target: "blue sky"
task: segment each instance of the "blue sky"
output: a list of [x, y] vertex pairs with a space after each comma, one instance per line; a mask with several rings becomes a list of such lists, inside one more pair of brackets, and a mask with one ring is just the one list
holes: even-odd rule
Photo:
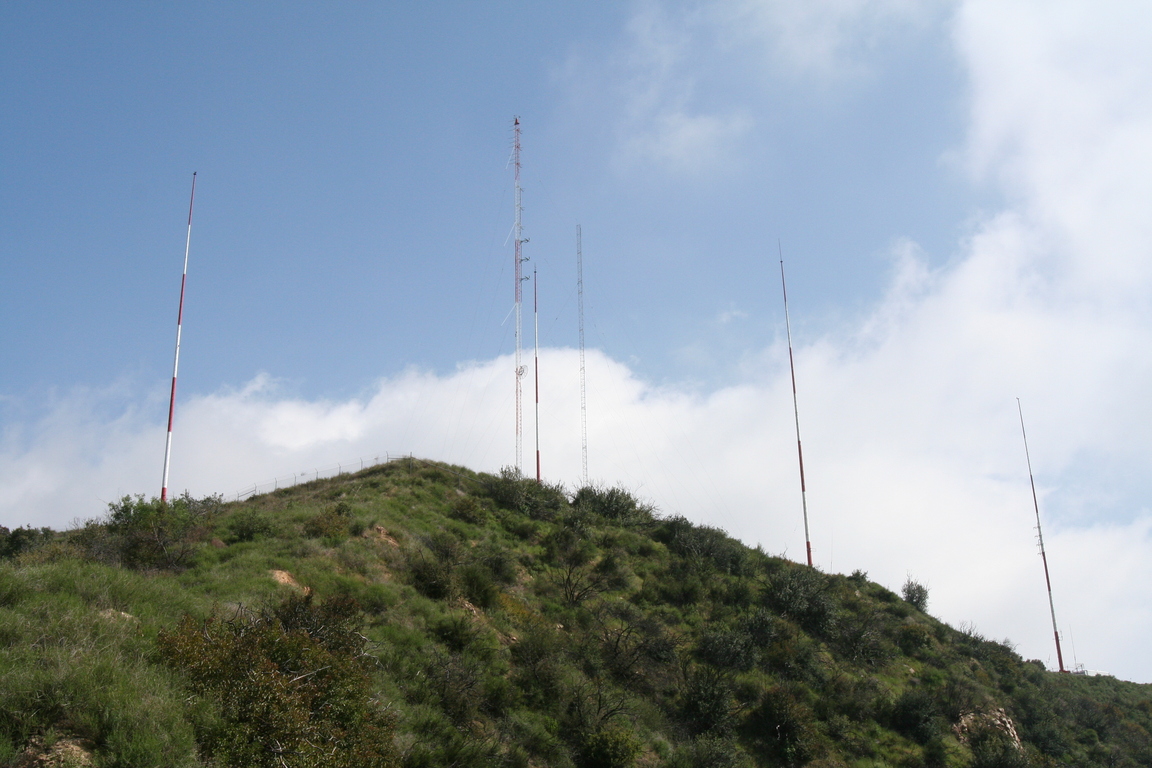
[[777, 258], [780, 242], [787, 265], [817, 564], [830, 571], [864, 570], [895, 589], [909, 573], [929, 583], [937, 615], [1019, 643], [1021, 654], [1053, 662], [1014, 402], [1024, 399], [1061, 617], [1087, 666], [1146, 681], [1152, 672], [1141, 644], [1151, 630], [1149, 475], [1150, 226], [1145, 223], [1152, 173], [1152, 76], [1147, 13], [1130, 3], [861, 0], [674, 2], [382, 4], [4, 5], [0, 19], [0, 523], [66, 526], [126, 492], [158, 492], [190, 176], [198, 172], [173, 456], [173, 488], [219, 493], [354, 457], [409, 452], [489, 470], [512, 463], [512, 175], [508, 165], [513, 114], [522, 118], [525, 252], [540, 274], [544, 472], [569, 486], [579, 479], [574, 231], [583, 226], [589, 366], [590, 471], [601, 482], [628, 484], [670, 513], [682, 513], [794, 558], [803, 552]]

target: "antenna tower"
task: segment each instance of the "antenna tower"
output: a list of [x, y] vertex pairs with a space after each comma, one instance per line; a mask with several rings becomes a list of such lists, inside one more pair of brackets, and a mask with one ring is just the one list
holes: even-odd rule
[[588, 474], [587, 419], [586, 410], [586, 380], [583, 287], [582, 268], [582, 242], [581, 227], [578, 223], [576, 229], [577, 275], [579, 330], [580, 395], [581, 417], [582, 452], [582, 486], [587, 487], [589, 483]]
[[522, 378], [525, 372], [522, 362], [522, 321], [521, 312], [522, 302], [523, 262], [527, 260], [522, 256], [522, 246], [527, 240], [523, 238], [520, 172], [521, 168], [520, 157], [520, 135], [521, 131], [519, 116], [514, 116], [514, 133], [513, 156], [515, 188], [514, 202], [515, 208], [515, 237], [514, 254], [515, 266], [514, 270], [515, 288], [515, 458], [517, 473], [522, 472], [522, 455], [523, 449], [522, 426]]
[[538, 311], [538, 287], [537, 272], [534, 267], [533, 274], [534, 300], [534, 367], [535, 389], [535, 414], [534, 418], [535, 426], [536, 474], [538, 484], [542, 483], [540, 447], [539, 405], [540, 401], [539, 378], [539, 334]]
[[809, 567], [813, 566], [812, 548], [810, 538], [806, 498], [806, 490], [799, 420], [796, 383], [788, 311], [784, 265], [782, 257], [782, 248], [778, 242], [778, 248], [780, 252], [780, 264], [783, 296], [790, 367], [798, 452], [799, 468], [807, 559], [807, 563]]
[[166, 502], [169, 477], [170, 461], [170, 453], [172, 438], [177, 377], [180, 348], [182, 324], [182, 313], [185, 290], [190, 243], [196, 176], [195, 171], [193, 175], [187, 228], [186, 247], [181, 284], [178, 315], [173, 374], [172, 378], [165, 450], [161, 502]]
[[1043, 563], [1053, 630], [1056, 648], [1059, 669], [1061, 673], [1067, 672], [1063, 664], [1060, 640], [1054, 609], [1052, 590], [1043, 539], [1037, 497], [1030, 460], [1021, 404], [1017, 397], [1018, 408], [1031, 488], [1033, 497], [1037, 525], [1036, 526], [1039, 548]]

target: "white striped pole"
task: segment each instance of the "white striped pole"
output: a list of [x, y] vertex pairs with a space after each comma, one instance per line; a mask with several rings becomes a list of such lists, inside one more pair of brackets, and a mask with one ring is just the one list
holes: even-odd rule
[[178, 315], [173, 374], [172, 378], [164, 462], [163, 481], [161, 495], [161, 502], [165, 502], [167, 498], [174, 413], [182, 324], [182, 313], [186, 281], [195, 190], [196, 176], [194, 171], [193, 177], [188, 219], [185, 256], [184, 260], [180, 294]]
[[1039, 548], [1043, 563], [1054, 636], [1058, 661], [1059, 672], [1063, 673], [1067, 671], [1063, 665], [1062, 652], [1057, 624], [1055, 615], [1051, 584], [1042, 534], [1037, 495], [1031, 466], [1020, 398], [1017, 398], [1022, 434], [1025, 449], [1031, 489], [1034, 502], [1034, 507], [1037, 523], [1036, 529], [1038, 536]]
[[811, 544], [806, 499], [806, 490], [798, 409], [796, 382], [788, 312], [788, 308], [784, 270], [784, 264], [782, 258], [782, 247], [778, 242], [778, 247], [781, 256], [780, 265], [788, 347], [796, 429], [803, 516], [807, 561], [809, 567], [813, 566], [812, 548]]

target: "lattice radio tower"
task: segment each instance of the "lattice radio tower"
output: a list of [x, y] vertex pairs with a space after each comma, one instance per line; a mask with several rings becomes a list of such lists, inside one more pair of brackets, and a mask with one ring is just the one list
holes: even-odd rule
[[514, 199], [515, 211], [515, 234], [514, 255], [515, 303], [514, 307], [515, 321], [515, 463], [517, 472], [522, 473], [523, 438], [522, 433], [522, 379], [526, 369], [522, 364], [522, 300], [523, 264], [526, 259], [522, 254], [522, 246], [527, 240], [523, 238], [522, 223], [522, 211], [520, 175], [521, 166], [520, 159], [520, 117], [514, 116], [514, 133], [513, 156], [515, 191]]

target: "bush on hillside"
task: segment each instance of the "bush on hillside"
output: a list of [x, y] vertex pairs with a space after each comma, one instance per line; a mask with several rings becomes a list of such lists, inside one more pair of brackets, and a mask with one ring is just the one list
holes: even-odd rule
[[571, 502], [572, 507], [603, 518], [623, 526], [635, 526], [648, 524], [653, 521], [653, 507], [642, 503], [628, 491], [619, 487], [606, 488], [599, 486], [585, 486], [578, 490]]
[[929, 592], [927, 587], [909, 576], [904, 584], [902, 588], [902, 598], [921, 612], [926, 612], [928, 601]]
[[826, 636], [834, 624], [837, 606], [830, 592], [831, 585], [828, 578], [812, 567], [792, 566], [783, 569], [772, 578], [765, 591], [764, 598], [769, 607], [798, 624], [810, 633], [819, 636]]
[[7, 527], [0, 526], [0, 559], [11, 558], [25, 551], [32, 549], [45, 543], [53, 538], [54, 532], [49, 528], [20, 527], [10, 531]]
[[76, 534], [80, 542], [88, 547], [90, 554], [98, 559], [132, 568], [181, 569], [189, 564], [198, 544], [206, 534], [209, 522], [222, 504], [221, 496], [211, 496], [197, 500], [187, 493], [171, 501], [162, 501], [155, 497], [147, 501], [143, 495], [127, 496], [110, 504], [106, 520], [102, 524], [92, 520]]
[[707, 526], [697, 526], [683, 516], [674, 516], [661, 522], [653, 534], [654, 539], [662, 542], [674, 553], [684, 558], [698, 571], [707, 571], [713, 569], [737, 576], [748, 575], [748, 553], [743, 544], [729, 537], [724, 530]]
[[498, 476], [484, 475], [484, 487], [487, 494], [497, 506], [526, 515], [535, 520], [552, 520], [568, 505], [562, 486], [537, 482], [533, 479], [524, 477], [520, 471], [512, 467], [504, 467]]
[[392, 768], [400, 763], [393, 741], [395, 719], [381, 704], [371, 699], [372, 679], [364, 651], [366, 641], [360, 633], [361, 618], [358, 606], [351, 599], [335, 598], [319, 604], [309, 595], [290, 597], [281, 604], [256, 612], [240, 611], [226, 617], [215, 611], [203, 622], [186, 615], [174, 629], [160, 631], [157, 641], [163, 661], [183, 674], [193, 692], [219, 709], [220, 727], [197, 735], [205, 752], [221, 765], [250, 768]]

